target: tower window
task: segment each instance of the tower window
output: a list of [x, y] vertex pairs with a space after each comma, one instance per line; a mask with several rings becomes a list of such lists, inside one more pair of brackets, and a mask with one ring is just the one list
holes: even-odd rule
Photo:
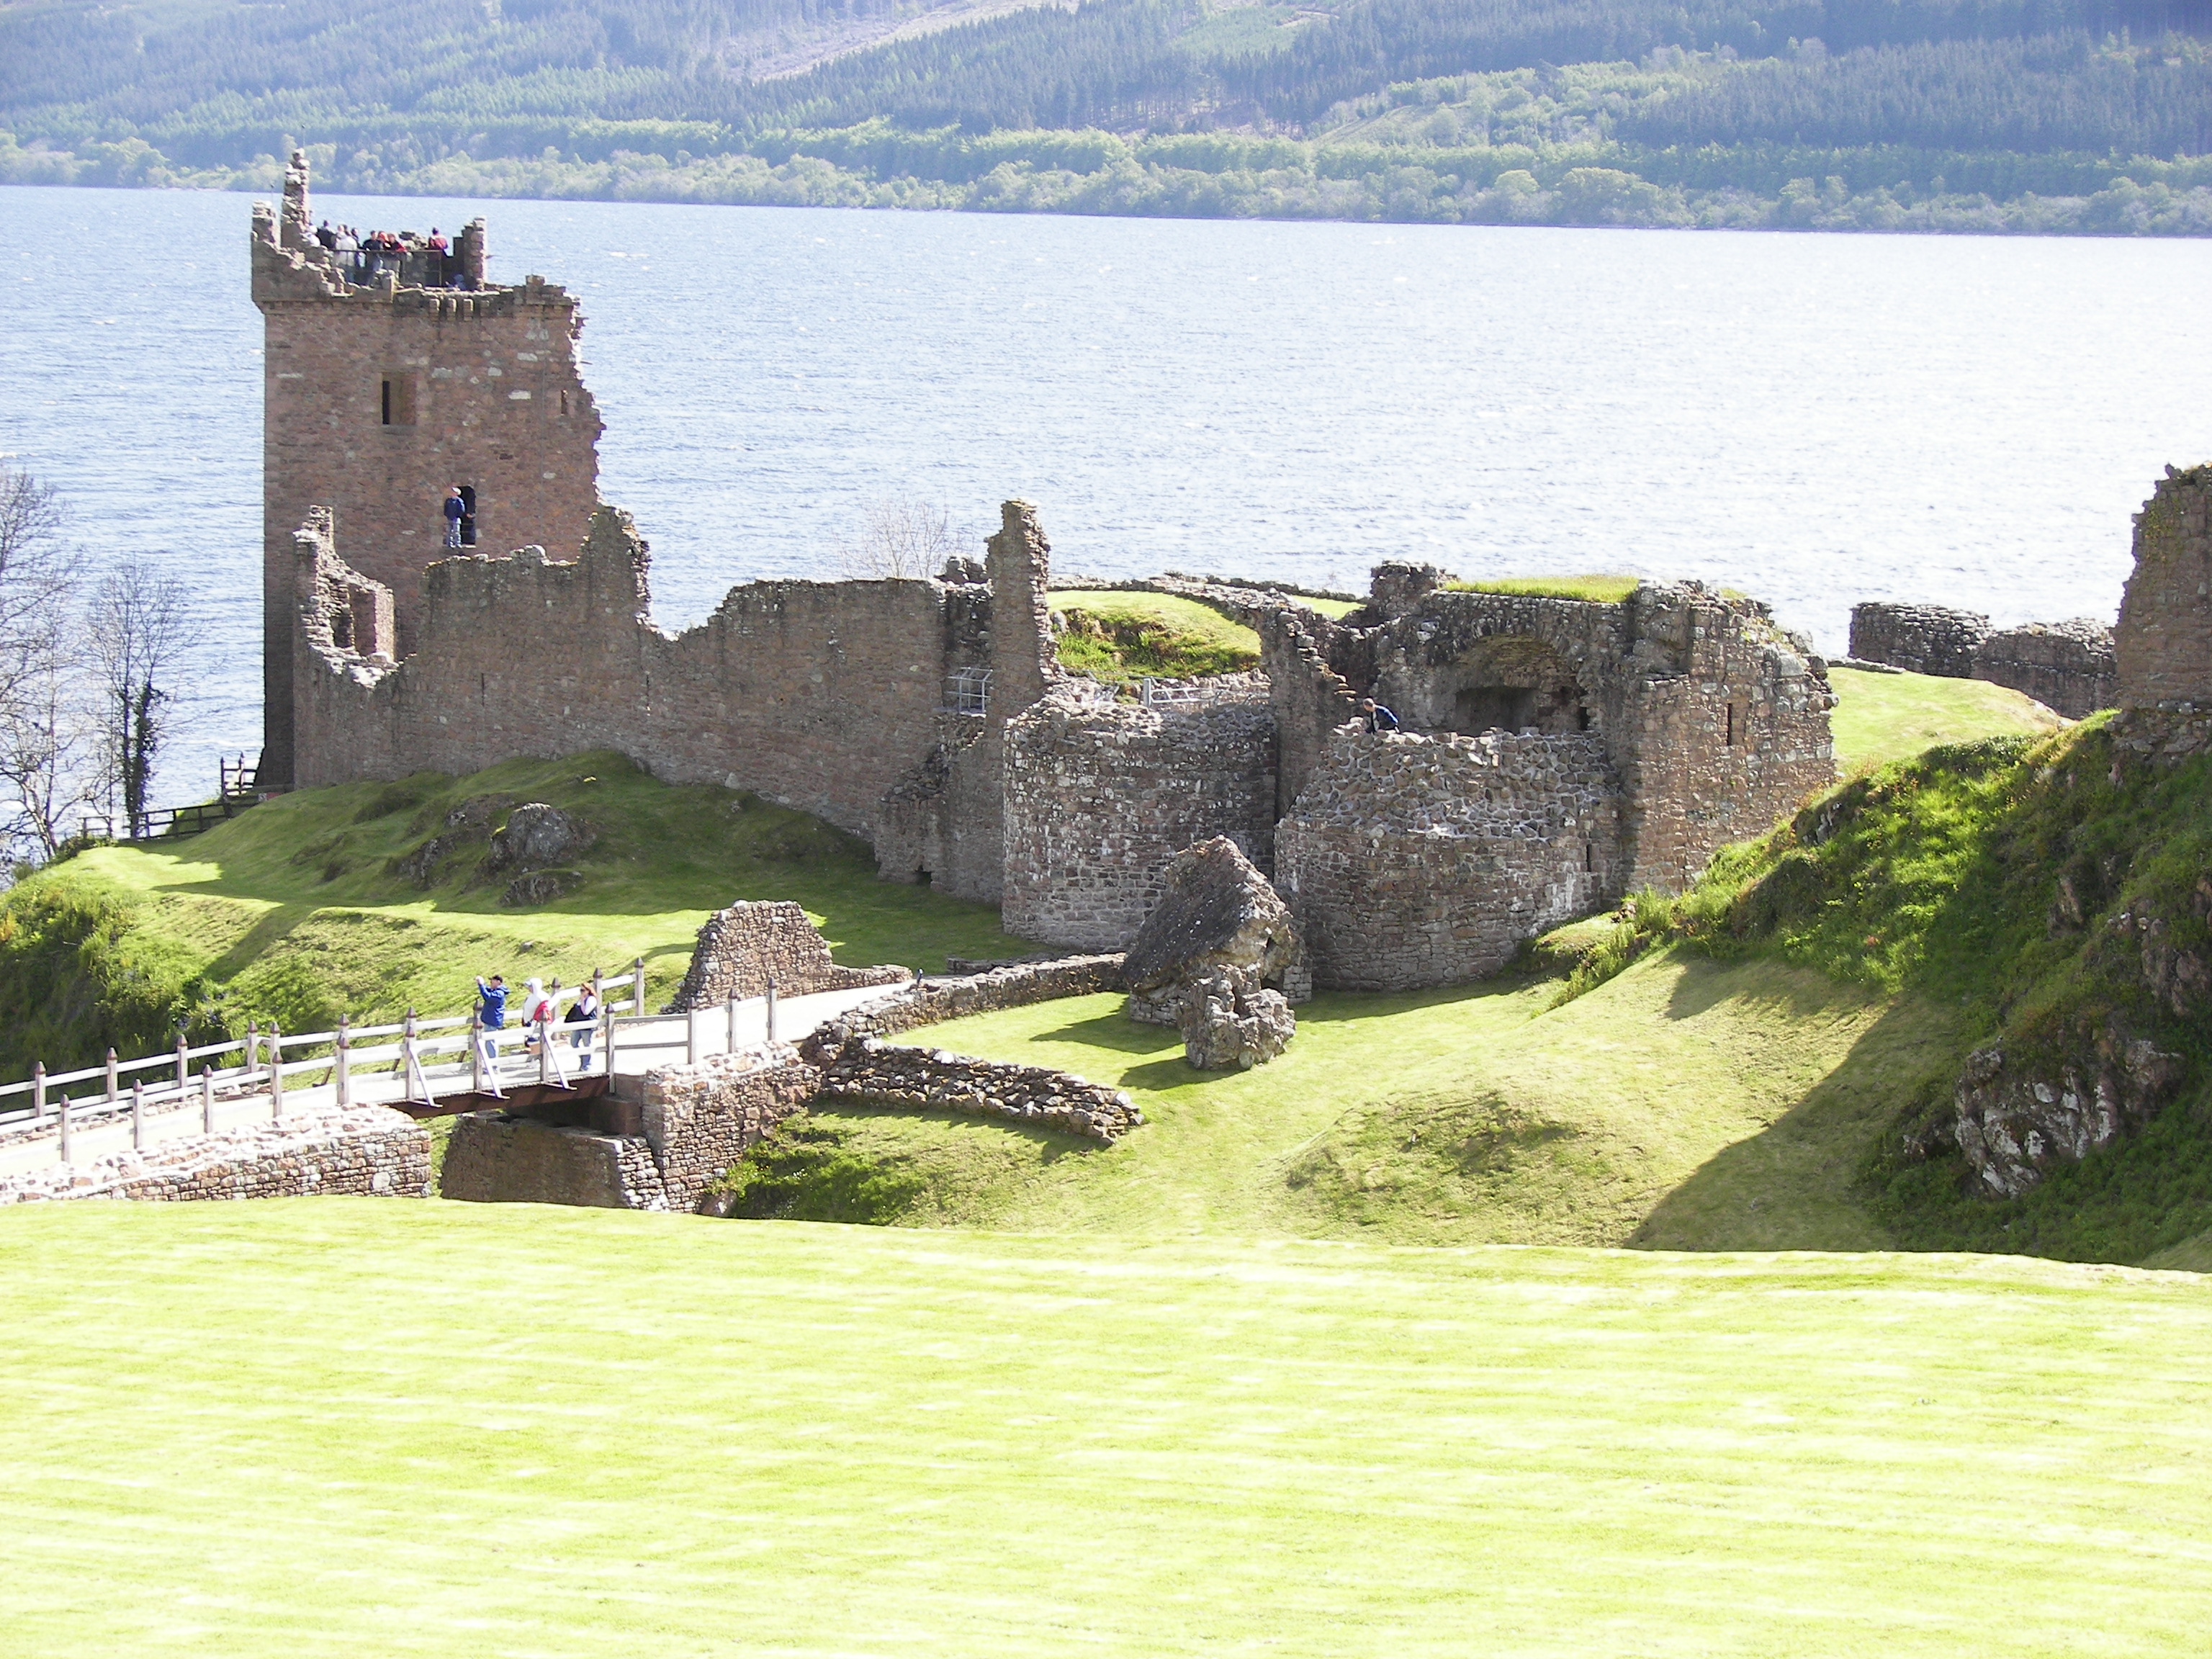
[[416, 419], [415, 383], [413, 375], [399, 374], [385, 375], [380, 381], [380, 424], [386, 428], [414, 426]]
[[569, 412], [569, 392], [565, 389], [562, 389], [558, 395], [558, 411], [561, 416], [567, 416]]
[[1733, 704], [1725, 705], [1725, 731], [1724, 742], [1727, 746], [1734, 746], [1736, 742], [1736, 712]]

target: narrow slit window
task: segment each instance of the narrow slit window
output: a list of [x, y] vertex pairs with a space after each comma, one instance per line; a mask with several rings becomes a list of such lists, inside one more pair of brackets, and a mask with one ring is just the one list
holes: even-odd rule
[[1736, 711], [1731, 702], [1725, 707], [1725, 745], [1733, 747], [1736, 742]]
[[387, 428], [413, 427], [416, 421], [415, 381], [412, 374], [395, 374], [383, 376], [380, 382], [380, 424]]
[[565, 417], [569, 412], [569, 392], [565, 389], [562, 389], [558, 396], [558, 413]]

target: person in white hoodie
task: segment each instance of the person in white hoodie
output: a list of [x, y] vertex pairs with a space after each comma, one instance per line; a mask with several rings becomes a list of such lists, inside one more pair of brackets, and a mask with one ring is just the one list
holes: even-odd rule
[[542, 980], [533, 977], [526, 981], [525, 994], [520, 1010], [520, 1018], [526, 1030], [526, 1052], [535, 1055], [545, 1028], [552, 1017], [549, 1006], [551, 1000], [544, 991]]

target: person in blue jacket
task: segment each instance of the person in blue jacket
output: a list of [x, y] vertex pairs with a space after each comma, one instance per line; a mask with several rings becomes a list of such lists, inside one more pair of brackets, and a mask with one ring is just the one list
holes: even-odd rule
[[464, 521], [467, 515], [467, 507], [459, 485], [450, 486], [442, 507], [445, 526], [444, 546], [449, 549], [463, 548], [463, 532]]
[[502, 976], [495, 973], [488, 979], [478, 977], [476, 981], [479, 993], [477, 1041], [483, 1061], [483, 1069], [488, 1086], [485, 1092], [504, 1098], [498, 1075], [498, 1042], [494, 1033], [504, 1029], [507, 992]]

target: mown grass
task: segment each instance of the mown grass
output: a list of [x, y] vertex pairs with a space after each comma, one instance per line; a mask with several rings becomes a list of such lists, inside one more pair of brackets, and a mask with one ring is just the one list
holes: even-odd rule
[[1070, 590], [1051, 593], [1049, 602], [1062, 627], [1056, 646], [1061, 667], [1114, 684], [1131, 684], [1144, 678], [1191, 678], [1246, 672], [1260, 665], [1260, 642], [1255, 632], [1194, 601], [1173, 596], [1137, 592]]
[[[988, 957], [1024, 953], [1031, 947], [1001, 933], [994, 909], [878, 880], [866, 846], [813, 818], [714, 786], [665, 786], [617, 755], [601, 753], [554, 762], [516, 761], [460, 781], [428, 774], [396, 784], [348, 786], [283, 797], [173, 848], [99, 848], [47, 870], [0, 901], [0, 1000], [12, 1013], [0, 1034], [0, 1066], [21, 1074], [33, 1060], [88, 1062], [111, 1042], [128, 1054], [165, 1047], [183, 1012], [204, 1032], [277, 1018], [288, 1030], [327, 1030], [343, 1008], [357, 1017], [465, 1007], [480, 971], [579, 980], [645, 958], [653, 999], [673, 992], [707, 913], [740, 899], [793, 899], [817, 921], [842, 962], [940, 968], [947, 951]], [[483, 840], [466, 842], [421, 887], [393, 866], [446, 829], [452, 811], [469, 801], [549, 801], [596, 827], [599, 840], [574, 862], [581, 886], [547, 905], [518, 910], [501, 904], [503, 884], [482, 872]]]
[[[1301, 1011], [1298, 1036], [1283, 1058], [1249, 1073], [1199, 1074], [1186, 1066], [1175, 1033], [1128, 1021], [1121, 997], [1107, 994], [975, 1017], [929, 1030], [929, 1044], [1001, 1060], [1060, 1067], [1129, 1091], [1149, 1121], [1108, 1153], [1042, 1133], [1017, 1134], [975, 1120], [835, 1107], [812, 1115], [805, 1140], [771, 1142], [752, 1158], [775, 1202], [755, 1213], [902, 1223], [1146, 1234], [1367, 1237], [1400, 1243], [1649, 1245], [1683, 1249], [1881, 1248], [1890, 1235], [1852, 1182], [1880, 1128], [1956, 1054], [1950, 1014], [1765, 961], [1723, 965], [1691, 954], [1653, 957], [1569, 1008], [1547, 1012], [1553, 981], [1539, 976], [1458, 990], [1386, 996], [1325, 994]], [[866, 1206], [836, 1210], [863, 1168], [884, 1176]]]
[[0, 1611], [10, 1651], [40, 1655], [435, 1656], [936, 1653], [969, 1656], [1635, 1654], [2173, 1655], [2199, 1652], [2212, 1607], [2202, 1544], [2212, 1521], [2212, 1287], [2197, 1279], [1995, 1259], [1656, 1255], [924, 1234], [522, 1207], [313, 1199], [234, 1206], [70, 1206], [0, 1214], [0, 1518], [10, 1542]]
[[1633, 575], [1613, 574], [1590, 574], [1579, 575], [1529, 576], [1453, 582], [1448, 585], [1452, 590], [1508, 595], [1550, 598], [1608, 604], [1620, 604], [1632, 595], [1643, 580]]
[[2021, 693], [1983, 681], [1830, 668], [1828, 678], [1840, 701], [1831, 718], [1839, 765], [1846, 775], [1869, 770], [1938, 745], [1969, 743], [1996, 736], [2041, 736], [2058, 729], [2063, 722], [2053, 711]]

